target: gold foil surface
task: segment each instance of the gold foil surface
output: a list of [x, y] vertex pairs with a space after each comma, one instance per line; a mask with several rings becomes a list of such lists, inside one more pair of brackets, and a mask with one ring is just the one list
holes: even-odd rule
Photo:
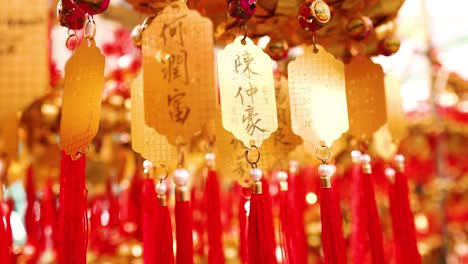
[[264, 143], [262, 147], [262, 157], [261, 161], [267, 163], [270, 169], [278, 169], [287, 170], [289, 166], [288, 161], [289, 153], [293, 151], [296, 147], [302, 143], [302, 139], [293, 132], [291, 128], [291, 115], [289, 101], [288, 81], [286, 76], [280, 75], [275, 79], [275, 90], [278, 119], [278, 129]]
[[188, 9], [185, 3], [181, 1], [171, 3], [154, 19], [149, 27], [143, 33], [142, 49], [143, 57], [144, 103], [145, 121], [147, 125], [154, 128], [160, 134], [166, 136], [171, 143], [176, 145], [184, 143], [188, 143], [193, 134], [200, 132], [205, 124], [214, 117], [216, 102], [216, 93], [214, 68], [213, 25], [209, 19], [201, 16], [198, 12]]
[[131, 133], [132, 147], [134, 151], [139, 153], [146, 159], [152, 161], [154, 165], [161, 164], [166, 164], [176, 162], [177, 156], [177, 149], [169, 143], [166, 137], [159, 134], [152, 128], [147, 125], [144, 121], [143, 81], [143, 75], [141, 72], [131, 85]]
[[377, 131], [386, 121], [387, 116], [386, 112], [387, 110], [385, 98], [384, 78], [384, 74], [381, 66], [372, 62], [370, 58], [361, 55], [353, 58], [350, 63], [345, 66], [346, 91], [349, 121], [349, 129], [348, 133], [358, 139], [370, 139], [375, 131]]
[[294, 133], [302, 137], [304, 141], [309, 142], [316, 146], [322, 141], [328, 146], [331, 146], [334, 140], [338, 139], [342, 134], [348, 130], [348, 111], [346, 105], [346, 94], [345, 87], [344, 66], [342, 62], [336, 59], [322, 47], [318, 46], [318, 53], [313, 52], [313, 46], [310, 46], [305, 49], [304, 54], [298, 57], [288, 65], [289, 90], [291, 113], [292, 129]]
[[394, 76], [390, 75], [385, 75], [385, 88], [387, 111], [387, 123], [389, 132], [394, 140], [399, 141], [403, 139], [407, 135], [408, 123], [404, 112], [402, 99], [401, 92], [401, 87], [399, 82]]
[[65, 65], [65, 74], [63, 98], [60, 132], [60, 147], [69, 155], [75, 155], [80, 151], [85, 151], [95, 136], [98, 130], [101, 111], [101, 100], [104, 83], [104, 70], [105, 58], [95, 44], [94, 40], [89, 41], [84, 40]]
[[219, 83], [221, 103], [222, 121], [223, 127], [230, 132], [247, 147], [253, 145], [260, 147], [265, 139], [267, 139], [278, 127], [275, 93], [272, 64], [270, 57], [259, 47], [254, 44], [248, 37], [243, 41], [244, 36], [239, 36], [223, 50], [218, 53], [217, 58]]
[[5, 119], [28, 106], [34, 99], [44, 94], [49, 86], [49, 73], [47, 45], [48, 41], [48, 1], [44, 0], [36, 0], [32, 1], [20, 0], [11, 1], [9, 0], [0, 0], [0, 102], [0, 125], [7, 121]]

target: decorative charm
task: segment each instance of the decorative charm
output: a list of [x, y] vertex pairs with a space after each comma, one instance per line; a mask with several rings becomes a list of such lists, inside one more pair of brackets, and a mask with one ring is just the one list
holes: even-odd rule
[[383, 70], [380, 65], [373, 63], [371, 59], [363, 56], [357, 56], [352, 59], [350, 63], [345, 66], [346, 92], [348, 113], [349, 115], [349, 129], [348, 133], [359, 140], [364, 139], [370, 139], [374, 133], [386, 122], [387, 112], [385, 97], [384, 78]]
[[354, 39], [359, 41], [367, 39], [371, 34], [373, 31], [373, 25], [372, 20], [368, 17], [364, 16], [360, 16], [350, 20], [348, 23], [347, 28], [349, 36]]
[[271, 60], [267, 54], [266, 54], [248, 38], [239, 36], [223, 50], [219, 52], [217, 57], [223, 127], [232, 133], [235, 137], [243, 142], [246, 147], [253, 145], [260, 147], [264, 140], [268, 138], [278, 127], [273, 75]]
[[318, 53], [314, 53], [314, 47], [310, 46], [305, 49], [304, 54], [298, 57], [288, 65], [288, 70], [292, 128], [294, 133], [302, 137], [304, 141], [310, 142], [316, 145], [322, 140], [327, 146], [331, 146], [333, 142], [348, 130], [348, 111], [346, 105], [346, 97], [344, 73], [344, 66], [341, 61], [334, 58], [331, 54], [326, 52], [321, 46], [318, 46]]
[[169, 4], [164, 9], [145, 30], [143, 34], [142, 51], [143, 55], [144, 115], [146, 124], [168, 138], [169, 142], [175, 145], [187, 144], [195, 133], [200, 132], [207, 123], [214, 118], [216, 103], [216, 93], [214, 68], [213, 39], [213, 26], [210, 20], [201, 16], [198, 12], [189, 9], [184, 2], [177, 1]]
[[301, 26], [305, 30], [314, 32], [322, 27], [331, 20], [331, 12], [329, 7], [324, 1], [320, 0], [307, 0], [299, 9], [297, 17]]

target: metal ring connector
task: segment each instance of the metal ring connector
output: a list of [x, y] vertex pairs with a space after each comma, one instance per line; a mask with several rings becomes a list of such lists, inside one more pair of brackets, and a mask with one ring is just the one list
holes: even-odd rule
[[88, 40], [93, 40], [95, 36], [96, 32], [96, 24], [92, 16], [91, 15], [87, 15], [87, 20], [84, 26], [84, 31], [83, 29], [84, 35], [84, 37]]
[[76, 160], [80, 159], [83, 155], [87, 154], [89, 150], [89, 146], [88, 144], [84, 150], [78, 150], [75, 154], [71, 155], [70, 155], [72, 160]]
[[[253, 168], [257, 168], [257, 164], [260, 159], [261, 155], [259, 150], [257, 146], [253, 145], [252, 144], [250, 149], [246, 148], [245, 157], [247, 161], [252, 167]], [[258, 154], [257, 153], [257, 158], [253, 161], [249, 159], [249, 151], [253, 150], [252, 149], [256, 150]]]
[[326, 145], [322, 144], [317, 148], [315, 154], [318, 160], [319, 159], [324, 165], [328, 159], [329, 159], [331, 154], [329, 149]]
[[[165, 174], [164, 176], [159, 178], [160, 183], [161, 183], [168, 178], [169, 174], [169, 171], [167, 165], [163, 163], [160, 164], [161, 168], [165, 169]], [[157, 169], [156, 167], [155, 170]]]

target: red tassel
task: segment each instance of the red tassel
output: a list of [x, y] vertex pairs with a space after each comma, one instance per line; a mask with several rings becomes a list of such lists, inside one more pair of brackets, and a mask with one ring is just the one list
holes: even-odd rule
[[194, 262], [193, 255], [194, 257], [193, 248], [193, 225], [192, 212], [189, 197], [189, 192], [187, 185], [189, 174], [186, 169], [177, 169], [174, 173], [174, 181], [176, 184], [176, 196], [175, 211], [176, 233], [177, 250], [176, 259], [176, 264], [193, 264]]
[[220, 194], [218, 178], [217, 174], [215, 170], [211, 168], [208, 171], [206, 179], [206, 202], [207, 222], [208, 244], [209, 248], [208, 255], [208, 263], [213, 264], [221, 264], [225, 262], [222, 241], [222, 231], [220, 209]]
[[298, 236], [296, 252], [298, 263], [304, 264], [308, 263], [308, 248], [307, 239], [305, 231], [304, 215], [306, 207], [306, 202], [305, 198], [306, 194], [306, 170], [299, 171], [297, 162], [291, 162], [290, 167], [290, 173], [288, 179], [290, 184], [289, 189], [294, 199], [294, 208], [296, 213], [295, 218], [295, 224], [297, 228]]
[[156, 240], [159, 239], [156, 235], [156, 205], [157, 201], [156, 197], [155, 186], [153, 180], [149, 179], [144, 179], [142, 187], [142, 199], [143, 205], [142, 209], [143, 235], [143, 258], [145, 264], [153, 264], [157, 263], [156, 258]]
[[374, 189], [371, 177], [372, 173], [370, 162], [370, 158], [367, 154], [361, 155], [362, 170], [362, 185], [363, 199], [360, 205], [366, 207], [367, 218], [366, 227], [368, 231], [369, 239], [369, 243], [371, 251], [372, 257], [372, 263], [377, 263], [381, 264], [385, 263], [382, 231], [380, 222], [375, 198]]
[[156, 263], [170, 264], [174, 264], [173, 241], [172, 228], [169, 210], [167, 204], [166, 191], [166, 187], [164, 183], [159, 183], [156, 188], [157, 190], [156, 217], [155, 225], [156, 231]]
[[27, 206], [25, 214], [25, 227], [27, 232], [28, 238], [28, 244], [37, 248], [41, 239], [41, 232], [39, 224], [39, 221], [36, 221], [37, 215], [35, 207], [37, 204], [36, 197], [36, 193], [33, 176], [32, 166], [30, 166], [27, 171], [26, 185], [25, 186], [26, 192]]
[[390, 168], [385, 171], [386, 175], [392, 183], [389, 189], [390, 210], [392, 221], [395, 246], [396, 263], [400, 264], [404, 263], [419, 264], [421, 263], [421, 258], [418, 251], [414, 222], [414, 217], [411, 211], [408, 194], [407, 176], [404, 172], [404, 157], [398, 154], [395, 158], [396, 171]]
[[57, 226], [56, 217], [56, 208], [54, 196], [52, 189], [52, 184], [50, 179], [47, 179], [41, 202], [41, 214], [42, 212], [41, 223], [43, 232], [43, 236], [44, 244], [43, 246], [45, 251], [50, 250], [55, 251], [56, 243], [56, 237], [57, 235], [56, 230]]
[[321, 238], [322, 236], [322, 246], [324, 257], [324, 262], [327, 264], [341, 264], [346, 263], [346, 254], [342, 228], [342, 223], [341, 214], [339, 211], [338, 204], [335, 200], [331, 184], [331, 174], [332, 174], [330, 165], [323, 164], [319, 166], [319, 171], [321, 183], [320, 196], [320, 209], [322, 229]]
[[295, 213], [292, 206], [293, 206], [288, 190], [288, 181], [287, 183], [288, 173], [281, 171], [277, 173], [277, 177], [280, 181], [280, 190], [279, 194], [280, 210], [281, 234], [281, 240], [283, 255], [283, 263], [288, 264], [294, 264], [299, 263], [297, 256], [296, 258], [297, 233], [297, 229], [294, 223], [295, 219]]
[[352, 151], [351, 154], [353, 163], [349, 169], [349, 175], [351, 179], [351, 229], [352, 231], [350, 241], [352, 263], [364, 263], [366, 256], [367, 245], [366, 224], [366, 216], [365, 207], [361, 203], [363, 200], [362, 170], [359, 161], [361, 154], [359, 151]]
[[266, 241], [271, 241], [271, 245], [269, 247], [272, 251], [273, 256], [275, 256], [275, 261], [276, 259], [276, 249], [275, 232], [273, 222], [273, 213], [272, 198], [269, 191], [270, 187], [269, 186], [268, 180], [264, 177], [262, 177], [261, 181], [262, 185], [265, 208], [264, 214], [265, 218], [265, 225], [267, 229], [267, 235], [265, 238]]
[[87, 198], [87, 190], [85, 186], [85, 177], [86, 157], [84, 155], [77, 160], [73, 160], [64, 152], [62, 152], [61, 166], [60, 185], [59, 228], [59, 263], [75, 264], [82, 264], [86, 263], [86, 254], [88, 238]]
[[[11, 251], [11, 244], [10, 239], [11, 235], [7, 233], [9, 231], [7, 227], [7, 226], [3, 223], [8, 222], [7, 216], [8, 217], [7, 209], [8, 211], [7, 205], [3, 203], [0, 200], [0, 255], [0, 260], [2, 260], [2, 263], [9, 264], [13, 263], [12, 260], [10, 253]], [[0, 183], [0, 188], [2, 188], [1, 184]]]
[[267, 218], [265, 215], [266, 211], [264, 197], [262, 193], [262, 184], [260, 180], [263, 173], [258, 169], [252, 169], [251, 175], [254, 181], [250, 204], [250, 210], [248, 222], [248, 245], [249, 263], [256, 264], [271, 264], [276, 263], [276, 260], [274, 252], [274, 242], [269, 239], [270, 234], [268, 229]]
[[247, 264], [248, 262], [248, 255], [247, 222], [247, 213], [245, 209], [246, 202], [250, 200], [246, 197], [250, 197], [250, 188], [246, 188], [242, 187], [242, 193], [240, 197], [238, 208], [239, 228], [239, 253], [241, 261], [242, 264]]

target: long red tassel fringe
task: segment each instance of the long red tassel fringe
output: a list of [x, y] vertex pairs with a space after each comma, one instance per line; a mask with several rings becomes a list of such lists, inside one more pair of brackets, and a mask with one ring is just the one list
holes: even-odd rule
[[209, 169], [207, 174], [206, 181], [206, 204], [207, 222], [208, 244], [209, 248], [208, 255], [208, 264], [221, 264], [225, 262], [222, 241], [222, 231], [220, 209], [220, 194], [218, 178], [216, 171], [212, 169]]
[[142, 187], [142, 199], [143, 205], [142, 210], [143, 246], [143, 258], [145, 264], [153, 264], [157, 263], [156, 258], [156, 240], [159, 239], [156, 235], [156, 205], [157, 201], [154, 183], [152, 179], [144, 179]]
[[416, 234], [414, 224], [414, 217], [411, 211], [409, 200], [409, 193], [408, 189], [407, 176], [404, 172], [404, 160], [403, 156], [399, 155], [395, 157], [397, 170], [389, 169], [386, 170], [387, 177], [390, 177], [393, 182], [390, 186], [389, 190], [390, 210], [393, 227], [393, 231], [395, 243], [395, 251], [396, 263], [400, 264], [403, 263], [421, 264], [421, 257], [418, 252], [417, 245]]
[[[253, 190], [251, 195], [249, 219], [248, 220], [248, 245], [249, 263], [256, 264], [272, 264], [276, 263], [276, 260], [274, 252], [274, 242], [269, 239], [270, 236], [268, 228], [267, 218], [265, 215], [266, 211], [264, 197], [262, 193], [262, 183], [257, 179], [254, 183]], [[261, 171], [257, 169], [253, 169], [251, 174], [259, 174], [261, 178]]]
[[170, 215], [168, 207], [165, 201], [163, 204], [160, 199], [167, 199], [158, 197], [158, 201], [156, 201], [156, 220], [154, 224], [156, 229], [156, 263], [172, 264], [174, 263], [173, 240], [172, 229]]
[[281, 232], [281, 240], [283, 255], [283, 263], [288, 264], [294, 264], [299, 263], [296, 254], [296, 248], [298, 236], [297, 233], [297, 229], [294, 222], [295, 220], [295, 213], [293, 209], [293, 203], [291, 199], [290, 194], [288, 190], [288, 184], [287, 180], [288, 174], [285, 172], [278, 172], [277, 176], [280, 181], [280, 185], [279, 200], [280, 209], [279, 216], [280, 214]]
[[337, 206], [338, 204], [335, 199], [331, 185], [331, 173], [329, 165], [323, 164], [319, 166], [319, 172], [321, 179], [320, 202], [320, 209], [322, 229], [321, 238], [322, 236], [322, 247], [324, 256], [325, 264], [342, 264], [346, 263], [346, 254], [342, 228], [342, 222], [340, 210]]
[[362, 177], [363, 200], [361, 206], [365, 206], [367, 213], [367, 222], [366, 226], [368, 231], [369, 239], [369, 243], [371, 251], [372, 257], [372, 263], [386, 263], [385, 261], [383, 243], [383, 238], [381, 226], [374, 192], [374, 188], [371, 177], [372, 177], [372, 171], [370, 163], [370, 157], [365, 154], [361, 158], [363, 168]]
[[242, 264], [247, 264], [248, 262], [248, 250], [247, 227], [247, 213], [245, 209], [245, 205], [248, 200], [249, 202], [249, 200], [245, 194], [247, 192], [249, 193], [248, 196], [250, 196], [250, 191], [245, 190], [243, 190], [248, 188], [241, 187], [239, 188], [242, 188], [242, 193], [241, 193], [238, 207], [239, 229], [239, 251], [240, 259]]
[[77, 160], [73, 160], [64, 152], [62, 152], [60, 183], [60, 197], [59, 220], [59, 263], [76, 264], [82, 264], [86, 263], [86, 254], [88, 238], [87, 198], [87, 190], [85, 186], [85, 175], [86, 159], [85, 154]]
[[[2, 203], [1, 200], [2, 197], [0, 197], [0, 258], [5, 264], [9, 264], [12, 263], [11, 255], [10, 254], [11, 248], [11, 244], [9, 240], [10, 235], [8, 233], [8, 229], [6, 225], [4, 223], [4, 218], [6, 218], [8, 214], [5, 213], [6, 204]], [[0, 183], [0, 188], [2, 188], [1, 184]]]
[[363, 193], [362, 172], [361, 165], [359, 162], [359, 158], [361, 154], [358, 150], [351, 153], [353, 163], [349, 169], [349, 175], [351, 179], [351, 188], [352, 192], [351, 199], [351, 229], [352, 231], [350, 239], [351, 255], [351, 263], [364, 263], [366, 256], [367, 246], [366, 215], [365, 207], [361, 203], [363, 200]]
[[174, 181], [176, 185], [175, 193], [176, 193], [175, 213], [176, 231], [177, 252], [176, 257], [176, 264], [194, 264], [193, 234], [193, 224], [191, 204], [189, 200], [190, 196], [189, 190], [187, 184], [190, 176], [188, 171], [184, 169], [177, 169], [174, 173]]

